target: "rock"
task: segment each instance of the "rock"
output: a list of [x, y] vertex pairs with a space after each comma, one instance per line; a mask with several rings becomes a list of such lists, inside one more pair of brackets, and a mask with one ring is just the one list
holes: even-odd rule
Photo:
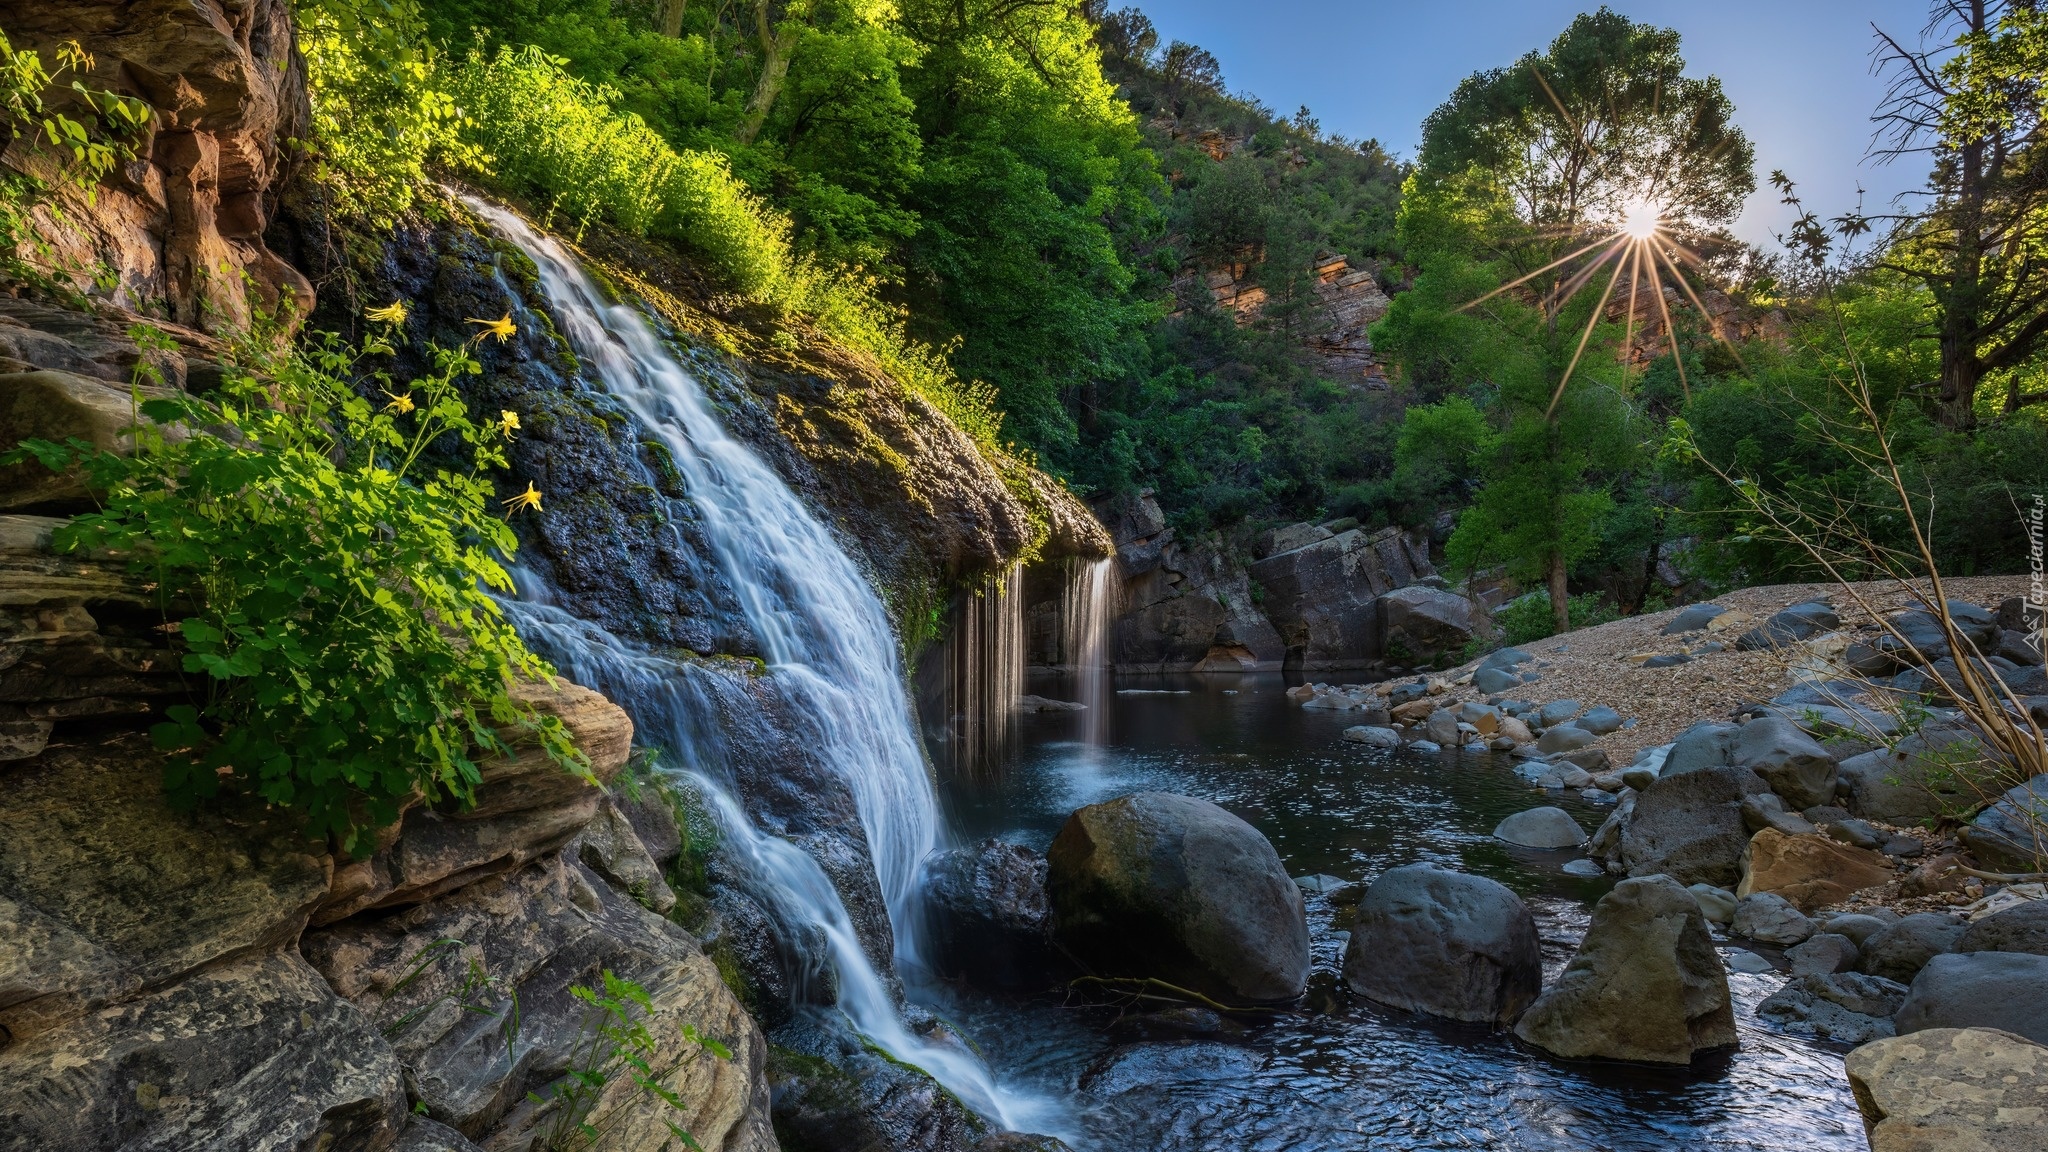
[[1755, 832], [1768, 827], [1791, 836], [1816, 834], [1819, 830], [1804, 817], [1785, 811], [1782, 800], [1774, 793], [1765, 792], [1744, 797], [1741, 806], [1745, 827]]
[[1630, 821], [1639, 795], [1637, 791], [1627, 790], [1620, 794], [1615, 809], [1599, 827], [1589, 840], [1586, 849], [1588, 856], [1607, 865], [1611, 871], [1624, 872], [1622, 845], [1626, 827]]
[[1495, 668], [1512, 669], [1531, 662], [1534, 658], [1532, 654], [1518, 647], [1503, 647], [1488, 654], [1480, 661], [1479, 668]]
[[1772, 893], [1759, 893], [1741, 897], [1732, 922], [1732, 931], [1737, 935], [1767, 943], [1790, 945], [1800, 943], [1814, 934], [1814, 923], [1788, 901]]
[[[128, 383], [117, 384], [64, 371], [0, 372], [0, 445], [12, 447], [31, 437], [60, 443], [77, 438], [99, 449], [125, 455], [133, 449], [133, 435], [126, 432], [138, 419]], [[93, 494], [82, 475], [75, 470], [55, 474], [34, 461], [0, 468], [0, 510], [53, 505], [90, 505]], [[143, 386], [144, 400], [170, 396], [173, 390]]]
[[658, 778], [640, 782], [637, 788], [614, 789], [610, 801], [626, 819], [651, 859], [664, 868], [679, 856], [683, 848], [684, 836], [678, 820], [675, 792], [665, 779]]
[[374, 1148], [392, 1141], [404, 1121], [407, 1101], [399, 1061], [371, 1021], [332, 991], [317, 972], [289, 949], [244, 955], [131, 1001], [78, 1017], [0, 1048], [0, 1142], [18, 1149], [207, 1148], [233, 1149]]
[[1539, 751], [1549, 754], [1563, 753], [1586, 747], [1596, 739], [1594, 734], [1570, 724], [1562, 724], [1554, 727], [1546, 728], [1536, 743]]
[[1443, 751], [1442, 746], [1430, 740], [1417, 739], [1411, 742], [1408, 746], [1410, 750], [1421, 753], [1435, 753]]
[[1538, 721], [1544, 728], [1561, 724], [1579, 714], [1581, 706], [1577, 700], [1559, 700], [1544, 704], [1538, 713]]
[[[1251, 554], [1255, 560], [1262, 560], [1270, 556], [1299, 549], [1324, 540], [1332, 539], [1335, 534], [1329, 530], [1316, 525], [1305, 523], [1297, 523], [1269, 530], [1259, 535], [1252, 541]], [[1164, 528], [1163, 518], [1159, 527]]]
[[1211, 803], [1163, 793], [1140, 793], [1080, 809], [1069, 818], [1050, 847], [1048, 885], [1056, 940], [1080, 961], [1112, 976], [1155, 977], [1230, 1003], [1268, 1003], [1300, 996], [1309, 974], [1308, 935], [1301, 894], [1288, 877], [1270, 843], [1250, 825]]
[[1858, 966], [1860, 971], [1909, 984], [1933, 957], [1953, 951], [1963, 932], [1963, 926], [1950, 916], [1936, 913], [1919, 913], [1905, 917], [1867, 938], [1861, 948], [1862, 956]]
[[1622, 727], [1623, 719], [1614, 709], [1604, 706], [1600, 706], [1588, 710], [1576, 720], [1577, 726], [1597, 735], [1605, 735], [1618, 730]]
[[1546, 806], [1520, 812], [1505, 818], [1493, 832], [1495, 838], [1520, 846], [1545, 849], [1556, 849], [1579, 846], [1586, 841], [1585, 833], [1571, 816], [1560, 808]]
[[1624, 786], [1639, 792], [1647, 788], [1659, 778], [1658, 770], [1642, 765], [1632, 765], [1621, 772], [1621, 780]]
[[2048, 957], [2021, 953], [1981, 952], [1935, 955], [1913, 979], [1907, 998], [1893, 1019], [1900, 1036], [1932, 1028], [1997, 1027], [2038, 1043], [2048, 1043], [2048, 997], [2041, 994], [2048, 985]]
[[1500, 722], [1500, 733], [1518, 746], [1533, 743], [1535, 736], [1521, 719], [1511, 716], [1504, 716]]
[[1519, 675], [1498, 667], [1483, 667], [1475, 670], [1473, 683], [1477, 690], [1486, 695], [1493, 695], [1509, 691], [1521, 683]]
[[1900, 741], [1894, 750], [1881, 749], [1846, 759], [1839, 764], [1840, 785], [1853, 815], [1901, 826], [1941, 817], [1972, 806], [1978, 799], [1957, 777], [1957, 770], [1982, 761], [1986, 753], [1975, 736], [1959, 729], [1930, 726]]
[[[781, 1033], [766, 1065], [774, 1112], [774, 1141], [749, 1152], [767, 1152], [777, 1147], [816, 1152], [878, 1152], [883, 1149], [922, 1152], [1065, 1152], [1065, 1145], [1022, 1134], [1001, 1134], [1008, 1139], [984, 1145], [995, 1133], [958, 1098], [921, 1069], [895, 1060], [848, 1030], [813, 1027]], [[659, 1152], [661, 1145], [657, 1139], [640, 1147]]]
[[579, 860], [649, 909], [663, 915], [677, 904], [677, 898], [665, 881], [661, 871], [630, 822], [607, 797], [600, 805], [597, 815], [582, 829], [575, 843]]
[[1965, 858], [1952, 852], [1945, 852], [1920, 861], [1900, 881], [1900, 894], [1908, 897], [1932, 895], [1962, 891], [1964, 883], [1970, 878], [1959, 869], [1967, 864]]
[[1561, 866], [1560, 871], [1564, 874], [1582, 878], [1596, 878], [1605, 875], [1605, 869], [1597, 862], [1590, 859], [1574, 859]]
[[1682, 608], [1663, 629], [1661, 634], [1674, 635], [1704, 630], [1715, 619], [1726, 614], [1729, 610], [1712, 603], [1699, 603]]
[[1429, 660], [1460, 651], [1471, 642], [1473, 631], [1472, 603], [1464, 596], [1418, 584], [1387, 593], [1378, 599], [1384, 651], [1390, 656]]
[[1994, 617], [1994, 624], [2002, 630], [2009, 630], [2025, 633], [2040, 633], [2044, 627], [2044, 617], [2048, 617], [2048, 612], [2041, 607], [2030, 603], [2027, 598], [2015, 596], [2002, 601]]
[[308, 845], [292, 815], [254, 803], [223, 801], [186, 814], [170, 811], [162, 793], [163, 756], [142, 736], [130, 733], [95, 744], [65, 744], [5, 770], [6, 802], [0, 805], [0, 940], [0, 1028], [22, 1041], [64, 1020], [167, 986], [237, 956], [260, 954], [294, 940], [328, 890], [330, 860], [321, 846]]
[[423, 1116], [413, 1115], [408, 1118], [405, 1128], [390, 1152], [483, 1152], [480, 1148], [458, 1131]]
[[1872, 1152], [2048, 1152], [2048, 1125], [2041, 1120], [2042, 1099], [2048, 1096], [2048, 1049], [2005, 1030], [1986, 1028], [1937, 1028], [1868, 1043], [1849, 1054], [1845, 1070], [1864, 1119]]
[[1515, 1026], [1517, 1037], [1565, 1058], [1599, 1058], [1684, 1065], [1701, 1052], [1735, 1046], [1737, 1038], [1725, 972], [1694, 897], [1666, 876], [1624, 880], [1596, 904], [1588, 931], [1575, 955], [1557, 981], [1543, 992]]
[[1726, 960], [1726, 966], [1731, 970], [1747, 974], [1758, 975], [1774, 971], [1775, 967], [1769, 959], [1753, 951], [1733, 948]]
[[[1470, 636], [1469, 603], [1433, 589], [1417, 589], [1414, 596], [1391, 609], [1379, 600], [1383, 595], [1406, 589], [1434, 571], [1428, 563], [1428, 543], [1391, 528], [1369, 533], [1359, 528], [1333, 534], [1258, 559], [1247, 568], [1248, 578], [1263, 590], [1263, 605], [1292, 666], [1308, 669], [1362, 667], [1391, 654], [1389, 618], [1399, 617], [1401, 644], [1412, 659], [1460, 649]], [[1456, 626], [1439, 629], [1432, 612], [1447, 611], [1454, 626], [1458, 612], [1463, 611], [1465, 637], [1446, 648], [1431, 648], [1438, 638], [1455, 639]]]
[[1425, 722], [1424, 729], [1431, 740], [1443, 745], [1450, 746], [1462, 743], [1456, 714], [1446, 709], [1439, 709], [1432, 712]]
[[[1566, 752], [1559, 758], [1563, 761], [1576, 766], [1591, 776], [1605, 771], [1611, 767], [1611, 760], [1606, 750], [1596, 747], [1589, 747]], [[1596, 780], [1589, 779], [1588, 783], [1596, 783]], [[1617, 777], [1616, 782], [1618, 788], [1619, 781]]]
[[2008, 952], [2048, 956], [2048, 900], [2036, 899], [1984, 917], [1970, 924], [1956, 943], [1957, 952]]
[[[556, 1078], [581, 1039], [587, 1008], [571, 994], [572, 985], [592, 985], [605, 970], [641, 985], [652, 1001], [644, 1021], [655, 1045], [655, 1067], [678, 1066], [663, 1082], [684, 1100], [692, 1134], [703, 1146], [771, 1147], [763, 1066], [767, 1045], [712, 963], [684, 930], [638, 905], [591, 870], [556, 853], [510, 874], [487, 878], [432, 901], [378, 917], [360, 917], [307, 933], [300, 948], [334, 991], [360, 1009], [396, 1050], [410, 1088], [432, 1117], [497, 1148], [529, 1135], [540, 1109], [524, 1095]], [[673, 1112], [622, 1076], [604, 1090], [599, 1109], [618, 1109], [611, 1136], [625, 1147], [660, 1145]], [[735, 1055], [724, 1060], [684, 1039], [686, 1024], [722, 1041]], [[505, 1042], [515, 996], [518, 1016], [511, 1053]]]
[[2039, 632], [2029, 633], [2005, 629], [2000, 634], [1992, 654], [2006, 659], [2022, 667], [2040, 666], [2043, 661]]
[[1819, 830], [1830, 838], [1855, 848], [1867, 850], [1879, 850], [1886, 844], [1888, 838], [1864, 820], [1852, 819], [1830, 821], [1822, 825]]
[[1399, 735], [1396, 731], [1388, 727], [1360, 725], [1345, 729], [1342, 734], [1342, 740], [1374, 747], [1389, 748], [1398, 747], [1401, 743]]
[[1052, 943], [1050, 908], [1046, 891], [1047, 859], [1025, 847], [989, 838], [975, 845], [936, 853], [925, 863], [925, 887], [931, 960], [941, 976], [963, 976], [980, 985], [1002, 988], [1043, 987], [1052, 975], [1067, 969]]
[[1792, 980], [1757, 1006], [1756, 1016], [1773, 1022], [1786, 1031], [1841, 1043], [1860, 1044], [1895, 1034], [1890, 1017], [1906, 999], [1907, 987], [1879, 977], [1853, 973], [1796, 973]]
[[1860, 955], [1855, 944], [1845, 936], [1822, 932], [1787, 950], [1786, 956], [1794, 976], [1844, 973], [1853, 968]]
[[1831, 607], [1820, 600], [1787, 607], [1772, 615], [1761, 625], [1738, 638], [1736, 645], [1738, 652], [1785, 647], [1840, 627], [1840, 619]]
[[1393, 868], [1375, 879], [1360, 902], [1346, 948], [1344, 975], [1353, 992], [1398, 1008], [1464, 1021], [1509, 1024], [1533, 1001], [1541, 986], [1541, 960], [1533, 916], [1519, 897], [1494, 881], [1425, 864]]
[[1745, 856], [1743, 877], [1737, 891], [1741, 895], [1763, 892], [1778, 894], [1805, 912], [1845, 900], [1855, 892], [1887, 883], [1894, 877], [1891, 867], [1880, 854], [1842, 844], [1820, 835], [1788, 835], [1772, 827], [1756, 832]]
[[1626, 821], [1621, 838], [1621, 856], [1630, 876], [1666, 874], [1683, 884], [1706, 883], [1731, 889], [1740, 881], [1742, 857], [1750, 839], [1740, 811], [1744, 794], [1762, 790], [1762, 782], [1748, 771], [1722, 767], [1662, 776], [1638, 793], [1632, 816]]
[[1645, 660], [1641, 666], [1646, 669], [1660, 669], [1674, 667], [1690, 663], [1694, 657], [1683, 653], [1653, 655]]
[[1704, 917], [1711, 923], [1727, 925], [1732, 924], [1738, 904], [1737, 896], [1728, 890], [1705, 884], [1688, 885], [1687, 891], [1692, 894]]
[[1888, 921], [1879, 917], [1860, 913], [1847, 913], [1830, 917], [1822, 923], [1821, 928], [1823, 932], [1841, 935], [1847, 938], [1858, 947], [1859, 951], [1868, 939], [1896, 920]]
[[1018, 696], [1014, 705], [1016, 711], [1030, 713], [1040, 713], [1082, 711], [1087, 710], [1087, 705], [1079, 702], [1059, 700], [1040, 696], [1027, 694]]
[[1791, 722], [1775, 714], [1757, 718], [1738, 729], [1730, 744], [1729, 763], [1754, 771], [1795, 809], [1825, 803], [1835, 795], [1837, 764], [1820, 745]]
[[1559, 786], [1569, 790], [1582, 790], [1591, 786], [1593, 777], [1591, 773], [1570, 760], [1564, 760], [1554, 766]]
[[1994, 804], [1983, 810], [1960, 833], [1961, 841], [1990, 869], [2007, 872], [2030, 872], [2048, 870], [2048, 773], [2043, 773], [2025, 784], [2012, 787]]
[[1711, 722], [1703, 722], [1688, 729], [1673, 743], [1660, 768], [1660, 776], [1675, 776], [1698, 771], [1705, 768], [1727, 766], [1737, 730], [1734, 726]]

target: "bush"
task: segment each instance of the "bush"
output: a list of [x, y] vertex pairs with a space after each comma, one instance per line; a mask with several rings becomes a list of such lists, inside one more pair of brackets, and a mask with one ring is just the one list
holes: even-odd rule
[[[1493, 619], [1503, 645], [1513, 646], [1543, 639], [1555, 634], [1554, 615], [1548, 591], [1540, 590], [1515, 598], [1494, 612]], [[1598, 595], [1589, 593], [1571, 597], [1567, 606], [1571, 629], [1575, 630], [1619, 619], [1619, 614], [1605, 605]]]
[[[500, 727], [524, 728], [558, 764], [589, 775], [564, 726], [510, 696], [514, 679], [547, 677], [551, 669], [526, 649], [485, 589], [512, 590], [501, 559], [517, 547], [508, 523], [492, 515], [489, 471], [505, 465], [502, 443], [517, 422], [476, 425], [457, 396], [454, 380], [479, 368], [464, 350], [436, 350], [434, 375], [405, 384], [369, 373], [388, 401], [380, 408], [350, 387], [366, 356], [390, 351], [378, 340], [359, 353], [330, 336], [310, 343], [305, 353], [254, 356], [265, 377], [233, 373], [215, 403], [184, 395], [140, 402], [140, 415], [187, 429], [178, 439], [139, 420], [132, 456], [97, 450], [85, 442], [28, 441], [4, 460], [38, 459], [53, 470], [80, 465], [104, 496], [103, 508], [57, 529], [56, 548], [127, 555], [135, 572], [191, 607], [175, 625], [185, 644], [184, 670], [204, 675], [203, 704], [174, 706], [152, 735], [170, 753], [165, 784], [174, 803], [193, 804], [228, 784], [306, 812], [312, 835], [334, 835], [353, 851], [367, 848], [366, 831], [392, 823], [408, 796], [471, 802], [482, 756], [509, 754]], [[427, 448], [437, 442], [468, 457], [465, 471], [430, 465]], [[147, 348], [165, 338], [140, 325], [132, 334]], [[511, 508], [538, 501], [530, 488]]]

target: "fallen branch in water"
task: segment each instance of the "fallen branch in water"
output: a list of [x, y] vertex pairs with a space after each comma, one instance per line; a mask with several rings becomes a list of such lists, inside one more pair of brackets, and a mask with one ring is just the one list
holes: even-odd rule
[[1228, 1013], [1271, 1014], [1279, 1009], [1233, 1006], [1224, 1004], [1197, 992], [1154, 978], [1114, 978], [1095, 976], [1081, 976], [1070, 981], [1069, 986], [1075, 988], [1085, 984], [1098, 986], [1130, 996], [1134, 999], [1195, 1004]]

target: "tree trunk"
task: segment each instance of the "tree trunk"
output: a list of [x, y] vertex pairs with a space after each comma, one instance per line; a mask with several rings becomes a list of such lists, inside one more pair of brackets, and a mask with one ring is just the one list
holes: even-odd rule
[[757, 34], [763, 55], [762, 70], [748, 104], [746, 115], [736, 134], [739, 144], [749, 145], [756, 139], [777, 98], [786, 76], [800, 26], [794, 19], [786, 19], [778, 30], [769, 19], [772, 0], [756, 0], [754, 9]]
[[1552, 606], [1555, 630], [1559, 635], [1570, 630], [1569, 601], [1565, 560], [1561, 550], [1553, 550], [1549, 557], [1548, 591]]
[[685, 12], [686, 0], [663, 0], [660, 16], [660, 33], [668, 38], [680, 38], [682, 21]]

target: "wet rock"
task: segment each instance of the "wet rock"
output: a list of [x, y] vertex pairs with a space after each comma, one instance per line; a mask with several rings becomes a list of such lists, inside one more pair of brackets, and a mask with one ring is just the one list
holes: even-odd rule
[[1775, 714], [1756, 718], [1736, 731], [1730, 746], [1729, 763], [1749, 769], [1764, 779], [1779, 796], [1795, 809], [1828, 802], [1834, 795], [1838, 767], [1827, 751], [1793, 723]]
[[1362, 744], [1371, 747], [1389, 748], [1398, 747], [1401, 743], [1399, 735], [1393, 728], [1377, 726], [1355, 726], [1344, 730], [1341, 738], [1348, 742]]
[[[785, 1029], [767, 1060], [766, 1075], [773, 1097], [775, 1141], [761, 1147], [807, 1152], [865, 1152], [884, 1149], [914, 1152], [981, 1152], [980, 1141], [994, 1135], [989, 1125], [921, 1069], [893, 1060], [846, 1032], [807, 1027], [794, 1034]], [[645, 1146], [659, 1148], [659, 1139]]]
[[1913, 979], [1908, 996], [1893, 1019], [1901, 1036], [1932, 1028], [1994, 1027], [2014, 1033], [2040, 1044], [2048, 1042], [2048, 998], [2040, 994], [2048, 985], [2048, 957], [2022, 953], [1981, 952], [1935, 955]]
[[1784, 647], [1840, 627], [1840, 619], [1833, 609], [1823, 601], [1811, 601], [1783, 609], [1769, 617], [1763, 624], [1739, 637], [1736, 643], [1737, 651], [1751, 651]]
[[1855, 944], [1845, 936], [1822, 931], [1787, 950], [1786, 956], [1794, 976], [1843, 973], [1852, 969], [1859, 958], [1859, 953]]
[[1764, 942], [1785, 945], [1798, 944], [1814, 934], [1815, 926], [1811, 920], [1783, 898], [1768, 892], [1741, 897], [1732, 922], [1732, 929], [1737, 935]]
[[1429, 739], [1443, 745], [1449, 746], [1461, 743], [1457, 717], [1451, 710], [1439, 709], [1430, 714], [1425, 722], [1424, 729]]
[[2048, 1152], [2048, 1126], [2041, 1121], [2041, 1100], [2048, 1095], [2048, 1049], [2005, 1030], [1972, 1027], [1931, 1029], [1867, 1044], [1848, 1054], [1845, 1070], [1867, 1127], [1871, 1152], [1990, 1152]]
[[1596, 878], [1605, 874], [1605, 869], [1598, 863], [1590, 859], [1577, 859], [1567, 862], [1559, 870], [1564, 874], [1582, 878]]
[[1793, 979], [1758, 1005], [1756, 1016], [1773, 1022], [1786, 1031], [1842, 1043], [1860, 1044], [1895, 1034], [1891, 1018], [1907, 996], [1907, 986], [1883, 978], [1855, 973], [1795, 973]]
[[1735, 1046], [1737, 1039], [1726, 974], [1694, 897], [1666, 876], [1624, 880], [1596, 904], [1587, 934], [1567, 968], [1524, 1014], [1514, 1030], [1520, 1038], [1565, 1058], [1590, 1057], [1683, 1065], [1703, 1051]]
[[1594, 734], [1571, 724], [1563, 724], [1546, 728], [1537, 741], [1538, 750], [1547, 754], [1567, 753], [1591, 745], [1596, 738]]
[[1587, 711], [1575, 721], [1578, 726], [1596, 735], [1606, 735], [1622, 728], [1623, 718], [1614, 709], [1604, 706], [1598, 706]]
[[0, 1050], [0, 1144], [19, 1149], [203, 1148], [220, 1149], [374, 1148], [392, 1141], [404, 1120], [407, 1100], [398, 1059], [370, 1021], [335, 994], [312, 968], [288, 949], [237, 958], [149, 994], [30, 1035]]
[[1358, 907], [1346, 949], [1345, 978], [1352, 990], [1373, 1000], [1399, 1008], [1466, 1021], [1508, 1024], [1534, 999], [1541, 986], [1541, 961], [1533, 916], [1518, 896], [1494, 881], [1420, 863], [1393, 869], [1375, 879]]
[[2037, 899], [1984, 917], [1970, 924], [1956, 943], [1956, 952], [2008, 952], [2048, 956], [2048, 900]]
[[1756, 832], [1745, 855], [1743, 880], [1737, 890], [1740, 895], [1763, 892], [1778, 894], [1805, 912], [1845, 900], [1855, 892], [1890, 882], [1894, 871], [1880, 854], [1844, 845], [1821, 835], [1788, 835], [1772, 827]]
[[1956, 769], [1983, 761], [1985, 749], [1973, 734], [1957, 729], [1931, 726], [1900, 741], [1895, 749], [1881, 749], [1846, 759], [1839, 766], [1840, 786], [1854, 815], [1891, 824], [1910, 824], [1941, 817], [1977, 801], [1957, 777]]
[[1622, 854], [1622, 845], [1625, 829], [1632, 817], [1639, 793], [1632, 789], [1621, 792], [1615, 809], [1589, 839], [1586, 851], [1590, 858], [1603, 862], [1611, 871], [1625, 871]]
[[1578, 846], [1586, 841], [1586, 835], [1569, 813], [1555, 807], [1546, 806], [1520, 812], [1505, 818], [1493, 831], [1494, 837], [1514, 845], [1543, 849], [1558, 849]]
[[630, 822], [608, 797], [600, 805], [597, 815], [579, 832], [575, 847], [579, 860], [657, 914], [665, 914], [677, 904], [677, 898], [665, 881], [661, 871]]
[[925, 888], [933, 964], [943, 976], [963, 975], [978, 984], [997, 987], [1041, 987], [1063, 966], [1051, 938], [1051, 914], [1045, 888], [1048, 866], [1045, 858], [1025, 847], [990, 838], [974, 846], [937, 853], [925, 865]]
[[1721, 767], [1661, 776], [1638, 794], [1632, 815], [1626, 821], [1621, 839], [1621, 856], [1631, 876], [1666, 874], [1684, 884], [1705, 883], [1732, 889], [1741, 877], [1741, 861], [1749, 839], [1740, 808], [1744, 795], [1762, 790], [1762, 782], [1749, 771]]
[[1077, 810], [1066, 822], [1050, 848], [1048, 886], [1056, 939], [1079, 960], [1108, 976], [1155, 977], [1224, 1001], [1246, 1003], [1285, 1001], [1300, 995], [1308, 975], [1308, 932], [1301, 898], [1267, 839], [1243, 821], [1211, 803], [1163, 793], [1141, 793]]
[[1994, 804], [1980, 812], [1960, 833], [1960, 840], [1993, 871], [2028, 872], [2048, 869], [2048, 773], [2035, 777], [2026, 784], [2012, 787]]
[[1712, 603], [1699, 603], [1682, 608], [1662, 630], [1663, 635], [1674, 635], [1703, 630], [1715, 619], [1728, 613], [1728, 609]]
[[1860, 949], [1869, 938], [1893, 922], [1876, 916], [1858, 913], [1848, 913], [1830, 917], [1821, 923], [1823, 932], [1841, 935], [1847, 938]]
[[1704, 917], [1711, 923], [1726, 925], [1732, 924], [1739, 902], [1738, 897], [1728, 890], [1705, 884], [1688, 885], [1687, 891], [1692, 894], [1699, 906]]
[[1932, 958], [1953, 951], [1963, 932], [1963, 926], [1952, 916], [1936, 913], [1919, 913], [1905, 917], [1867, 938], [1861, 948], [1860, 971], [1909, 984]]

